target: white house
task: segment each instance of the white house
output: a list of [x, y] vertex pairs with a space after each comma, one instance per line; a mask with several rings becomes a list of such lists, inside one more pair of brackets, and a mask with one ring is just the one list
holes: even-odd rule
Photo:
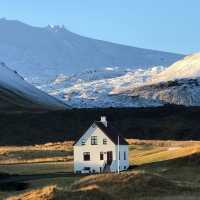
[[129, 166], [128, 157], [128, 144], [122, 136], [111, 124], [107, 122], [106, 117], [101, 117], [101, 121], [95, 121], [89, 128], [74, 144], [74, 173], [85, 173], [116, 172], [120, 171], [127, 170]]

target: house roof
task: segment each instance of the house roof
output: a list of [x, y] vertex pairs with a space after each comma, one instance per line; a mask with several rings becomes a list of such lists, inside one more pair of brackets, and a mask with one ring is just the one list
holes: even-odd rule
[[[113, 143], [117, 145], [118, 143], [118, 135], [119, 137], [119, 144], [122, 145], [128, 145], [128, 143], [126, 141], [117, 129], [113, 127], [109, 122], [106, 127], [101, 121], [96, 121], [92, 124], [94, 124], [104, 132], [104, 134], [108, 136]], [[82, 136], [82, 135], [75, 141], [74, 146]]]

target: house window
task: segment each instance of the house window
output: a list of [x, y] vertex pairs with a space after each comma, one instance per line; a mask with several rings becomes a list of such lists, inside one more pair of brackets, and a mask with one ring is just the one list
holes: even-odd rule
[[97, 136], [91, 136], [91, 145], [97, 145]]
[[126, 152], [124, 152], [124, 160], [126, 160]]
[[106, 145], [107, 143], [107, 139], [105, 137], [103, 140], [103, 144]]
[[100, 152], [100, 160], [104, 160], [104, 153], [102, 152]]
[[82, 140], [81, 144], [84, 145], [85, 145], [86, 141], [87, 140], [83, 139]]
[[83, 160], [86, 161], [90, 161], [90, 152], [84, 152], [83, 155]]
[[120, 150], [119, 152], [119, 161], [120, 159]]

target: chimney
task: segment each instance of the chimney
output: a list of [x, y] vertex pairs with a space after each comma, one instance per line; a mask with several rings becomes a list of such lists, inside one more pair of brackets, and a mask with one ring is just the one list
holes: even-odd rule
[[107, 128], [107, 121], [105, 116], [101, 116], [101, 121]]

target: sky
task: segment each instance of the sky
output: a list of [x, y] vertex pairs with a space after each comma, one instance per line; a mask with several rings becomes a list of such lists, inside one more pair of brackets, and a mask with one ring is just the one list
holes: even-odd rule
[[28, 24], [35, 26], [59, 25], [63, 25], [71, 31], [84, 36], [134, 46], [144, 48], [160, 50], [185, 54], [189, 54], [195, 52], [200, 51], [199, 41], [200, 33], [200, 25], [199, 27], [200, 14], [199, 10], [200, 6], [200, 0], [0, 0], [0, 17], [3, 18], [19, 20]]

